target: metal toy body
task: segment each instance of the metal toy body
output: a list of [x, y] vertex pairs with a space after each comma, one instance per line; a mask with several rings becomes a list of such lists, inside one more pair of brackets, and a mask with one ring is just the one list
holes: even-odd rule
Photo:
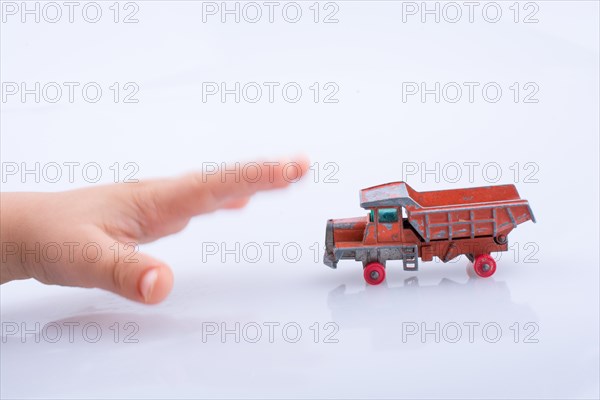
[[496, 271], [496, 263], [489, 253], [508, 250], [508, 235], [518, 224], [535, 219], [527, 200], [521, 199], [514, 185], [504, 185], [424, 192], [417, 192], [404, 182], [395, 182], [363, 189], [360, 193], [360, 206], [370, 212], [367, 216], [355, 218], [328, 220], [326, 228], [326, 248], [323, 263], [334, 269], [340, 259], [352, 259], [363, 262], [365, 280], [370, 284], [380, 284], [385, 278], [385, 264], [387, 260], [402, 260], [405, 270], [418, 270], [418, 260], [431, 261], [434, 256], [446, 262], [464, 253], [473, 264], [475, 272], [482, 277], [489, 277]]

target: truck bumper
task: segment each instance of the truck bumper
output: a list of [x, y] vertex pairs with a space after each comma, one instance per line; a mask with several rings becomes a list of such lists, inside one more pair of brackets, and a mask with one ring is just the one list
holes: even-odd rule
[[336, 259], [334, 251], [333, 226], [333, 220], [329, 219], [327, 222], [326, 228], [325, 243], [325, 251], [323, 259], [324, 264], [333, 269], [337, 268], [338, 259]]

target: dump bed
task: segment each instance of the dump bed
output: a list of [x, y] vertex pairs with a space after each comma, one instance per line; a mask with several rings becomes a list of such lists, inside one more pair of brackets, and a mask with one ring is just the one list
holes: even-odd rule
[[426, 242], [437, 240], [447, 240], [488, 236], [496, 237], [501, 234], [507, 234], [518, 225], [529, 220], [535, 220], [527, 201], [520, 198], [514, 185], [505, 185], [423, 192], [417, 192], [404, 182], [396, 182], [361, 190], [361, 206], [368, 209], [381, 207], [400, 206], [406, 208], [408, 221]]

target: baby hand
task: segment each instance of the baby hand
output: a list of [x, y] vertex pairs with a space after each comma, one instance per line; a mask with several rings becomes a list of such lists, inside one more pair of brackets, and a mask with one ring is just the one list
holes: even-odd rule
[[237, 209], [245, 206], [252, 195], [260, 191], [283, 188], [299, 179], [309, 168], [306, 160], [287, 162], [260, 162], [247, 164], [249, 179], [244, 179], [244, 174], [226, 173], [203, 174], [193, 173], [178, 178], [150, 180], [137, 183], [116, 184], [56, 193], [2, 193], [0, 202], [2, 257], [0, 272], [0, 284], [13, 280], [33, 278], [46, 284], [106, 289], [132, 300], [152, 304], [163, 301], [173, 287], [173, 273], [165, 263], [149, 255], [133, 251], [134, 244], [150, 242], [167, 235], [181, 231], [194, 216], [222, 209]]

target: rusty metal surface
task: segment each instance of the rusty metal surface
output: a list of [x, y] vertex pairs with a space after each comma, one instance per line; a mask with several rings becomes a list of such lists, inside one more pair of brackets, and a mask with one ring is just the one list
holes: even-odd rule
[[[408, 249], [414, 249], [415, 257], [428, 262], [436, 256], [445, 263], [463, 254], [472, 257], [493, 252], [508, 250], [507, 235], [520, 224], [535, 219], [527, 200], [521, 199], [515, 185], [504, 185], [423, 192], [417, 192], [404, 182], [394, 182], [360, 190], [360, 205], [373, 213], [374, 219], [371, 223], [368, 217], [347, 218], [327, 221], [325, 265], [335, 268], [339, 259], [353, 259], [365, 263], [377, 261], [383, 264], [388, 260], [404, 260], [406, 270]], [[398, 209], [398, 215], [402, 217], [402, 209], [406, 210], [406, 217], [397, 221], [379, 220], [379, 209], [388, 212], [390, 207]]]
[[519, 224], [534, 219], [527, 200], [517, 200], [509, 203], [499, 202], [495, 203], [491, 202], [486, 205], [480, 205], [421, 209], [416, 211], [407, 209], [408, 219], [412, 226], [416, 229], [426, 242], [445, 239], [449, 240], [470, 237], [491, 236], [495, 237], [501, 234], [507, 234]]
[[405, 182], [393, 182], [360, 190], [360, 199], [361, 207], [366, 208], [388, 206], [413, 206], [417, 208], [434, 207], [483, 203], [507, 201], [520, 199], [519, 195], [514, 185], [505, 185], [489, 186], [422, 192], [417, 192]]
[[360, 203], [361, 207], [366, 209], [370, 208], [388, 206], [400, 206], [415, 205], [412, 194], [414, 192], [410, 186], [403, 182], [394, 182], [364, 189], [360, 191]]

